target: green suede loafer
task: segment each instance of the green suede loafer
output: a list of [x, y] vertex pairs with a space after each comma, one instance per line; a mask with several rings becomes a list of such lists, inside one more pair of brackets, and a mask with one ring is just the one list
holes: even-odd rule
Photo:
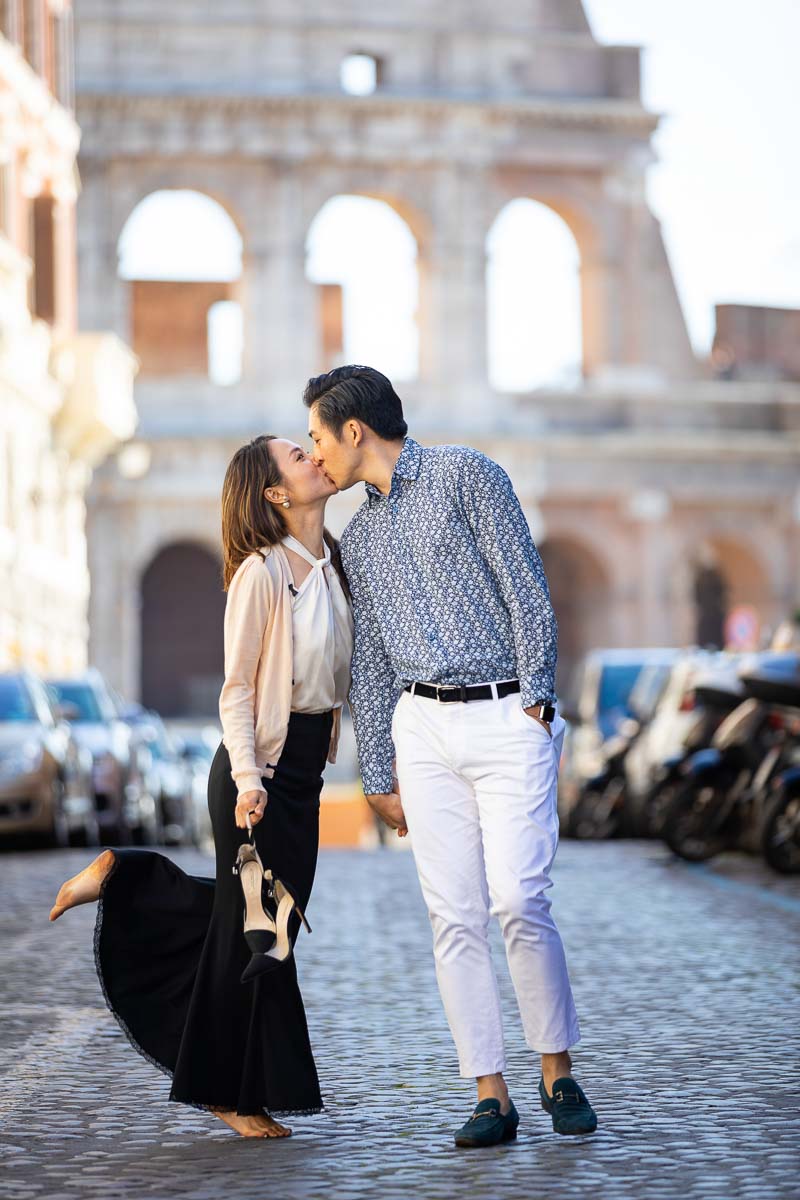
[[576, 1135], [592, 1133], [597, 1129], [597, 1116], [580, 1086], [570, 1077], [561, 1077], [554, 1082], [552, 1095], [548, 1097], [542, 1077], [539, 1083], [539, 1092], [542, 1106], [552, 1117], [553, 1128], [556, 1133], [566, 1135]]
[[508, 1113], [503, 1116], [499, 1100], [491, 1098], [479, 1102], [472, 1115], [464, 1125], [454, 1136], [456, 1146], [464, 1148], [488, 1147], [516, 1139], [519, 1117], [512, 1101]]

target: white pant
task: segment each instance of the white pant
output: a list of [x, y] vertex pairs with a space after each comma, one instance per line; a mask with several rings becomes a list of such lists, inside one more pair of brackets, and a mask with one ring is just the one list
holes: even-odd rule
[[519, 693], [501, 699], [444, 703], [402, 692], [392, 723], [401, 796], [421, 885], [433, 930], [436, 971], [442, 1000], [458, 1053], [461, 1076], [472, 1077], [504, 1071], [505, 1064], [498, 984], [491, 958], [488, 933], [489, 911], [499, 919], [527, 1043], [537, 1053], [563, 1052], [579, 1039], [579, 1030], [561, 938], [550, 914], [549, 874], [559, 840], [556, 795], [558, 768], [565, 723], [557, 714], [552, 735], [522, 710]]

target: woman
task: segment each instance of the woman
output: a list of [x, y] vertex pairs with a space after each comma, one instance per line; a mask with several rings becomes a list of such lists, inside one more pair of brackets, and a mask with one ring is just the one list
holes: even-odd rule
[[[335, 761], [342, 704], [348, 690], [354, 628], [336, 544], [324, 528], [324, 506], [337, 488], [300, 447], [289, 441], [263, 435], [237, 451], [228, 468], [222, 493], [222, 538], [227, 599], [224, 624], [225, 678], [220, 698], [223, 737], [210, 770], [208, 798], [216, 852], [216, 881], [187, 875], [162, 854], [138, 849], [108, 849], [60, 889], [49, 919], [56, 920], [68, 907], [99, 899], [94, 957], [106, 1000], [135, 1048], [173, 1078], [169, 1099], [212, 1111], [242, 1136], [287, 1136], [292, 1131], [268, 1114], [319, 1112], [322, 1102], [292, 955], [282, 961], [257, 962], [245, 940], [243, 884], [232, 869], [250, 822], [254, 844], [265, 869], [289, 886], [301, 911], [311, 892], [317, 858], [319, 800], [325, 761]], [[299, 925], [296, 907], [289, 917], [289, 942], [294, 943]], [[270, 924], [268, 900], [264, 923]]]

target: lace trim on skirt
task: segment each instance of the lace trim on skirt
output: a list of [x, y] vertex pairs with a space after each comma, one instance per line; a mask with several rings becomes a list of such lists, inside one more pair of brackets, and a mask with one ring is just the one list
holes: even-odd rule
[[[93, 939], [93, 952], [96, 971], [106, 1006], [119, 1025], [126, 1038], [135, 1051], [166, 1076], [173, 1078], [173, 1071], [150, 1054], [142, 1047], [125, 1021], [114, 1007], [109, 995], [103, 973], [100, 952], [100, 944], [103, 920], [104, 896], [106, 888], [119, 866], [119, 858], [114, 854], [113, 864], [101, 883]], [[219, 1112], [233, 1112], [240, 1116], [258, 1116], [262, 1115], [281, 1116], [315, 1115], [325, 1110], [322, 1106], [297, 1109], [279, 1109], [267, 1111], [263, 1107], [249, 1113], [239, 1113], [236, 1109], [229, 1106], [180, 1099], [170, 1096], [168, 1100], [186, 1105], [200, 1111]]]

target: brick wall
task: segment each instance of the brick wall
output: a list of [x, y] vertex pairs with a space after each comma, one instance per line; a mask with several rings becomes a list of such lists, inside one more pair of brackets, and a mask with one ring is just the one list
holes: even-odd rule
[[132, 332], [133, 348], [141, 362], [140, 375], [159, 375], [192, 374], [206, 376], [208, 368], [208, 345], [207, 324], [209, 308], [217, 301], [234, 299], [236, 285], [227, 282], [183, 281], [137, 281], [132, 281]]

